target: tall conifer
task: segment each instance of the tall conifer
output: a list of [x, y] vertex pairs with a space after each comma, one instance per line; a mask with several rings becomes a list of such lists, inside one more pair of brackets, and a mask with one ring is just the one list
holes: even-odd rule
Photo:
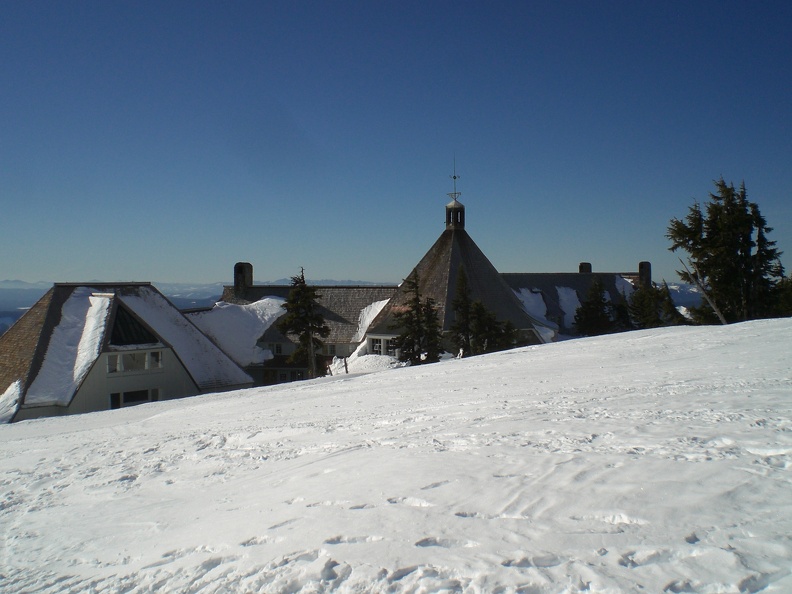
[[423, 299], [420, 292], [418, 275], [415, 271], [404, 281], [408, 299], [404, 307], [394, 314], [400, 334], [395, 338], [395, 345], [400, 354], [400, 360], [409, 362], [413, 365], [438, 361], [442, 350], [441, 345], [441, 331], [434, 301], [430, 298]]
[[760, 212], [757, 204], [748, 200], [744, 183], [737, 191], [733, 184], [729, 185], [721, 178], [715, 182], [716, 192], [711, 194], [703, 212], [698, 202], [691, 206], [685, 220], [671, 219], [666, 236], [672, 242], [671, 251], [682, 250], [687, 253], [687, 264], [683, 263], [685, 269], [677, 272], [683, 281], [699, 285], [705, 293], [705, 302], [699, 307], [690, 309], [698, 322], [713, 322], [716, 314], [725, 323], [769, 316], [775, 311], [774, 294], [775, 286], [783, 277], [783, 268], [779, 260], [781, 253], [767, 236], [772, 230]]
[[590, 286], [586, 297], [575, 313], [574, 322], [575, 329], [578, 334], [585, 336], [591, 336], [605, 334], [613, 331], [614, 327], [611, 307], [605, 296], [605, 289], [600, 279], [595, 277]]
[[454, 344], [463, 354], [472, 354], [471, 341], [471, 299], [467, 276], [463, 268], [460, 268], [457, 278], [455, 296], [452, 302], [452, 306], [455, 314], [455, 318], [451, 328]]
[[301, 269], [300, 274], [291, 278], [291, 288], [288, 298], [282, 306], [287, 312], [278, 322], [278, 328], [282, 333], [296, 336], [299, 346], [289, 358], [289, 362], [306, 364], [309, 378], [314, 378], [320, 375], [324, 375], [324, 368], [317, 372], [317, 353], [321, 352], [323, 345], [321, 338], [325, 338], [330, 334], [330, 329], [327, 325], [317, 303], [317, 299], [321, 298], [316, 288], [307, 285], [304, 275], [304, 269]]

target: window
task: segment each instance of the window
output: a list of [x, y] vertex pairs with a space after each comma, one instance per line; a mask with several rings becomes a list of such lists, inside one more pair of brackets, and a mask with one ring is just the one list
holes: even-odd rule
[[281, 355], [282, 353], [282, 344], [280, 343], [270, 343], [269, 346], [269, 350], [275, 355]]
[[392, 339], [388, 339], [384, 342], [386, 342], [386, 351], [389, 356], [396, 356], [396, 341]]
[[336, 345], [334, 344], [329, 344], [328, 347], [328, 354], [332, 356], [335, 356], [336, 354]]
[[115, 320], [111, 335], [110, 344], [120, 346], [151, 344], [157, 343], [158, 339], [144, 324], [122, 305], [119, 305], [115, 316]]
[[149, 390], [135, 390], [137, 391], [124, 392], [122, 395], [123, 405], [128, 406], [143, 403], [149, 401]]
[[380, 339], [376, 338], [372, 339], [372, 350], [373, 354], [381, 355], [382, 353], [382, 340]]
[[121, 357], [123, 371], [127, 372], [136, 371], [141, 371], [146, 369], [146, 357], [147, 353], [143, 352], [133, 352], [131, 353], [123, 353]]
[[110, 409], [116, 409], [150, 402], [159, 401], [159, 388], [148, 389], [125, 392], [113, 393], [110, 394]]
[[107, 357], [107, 374], [138, 372], [142, 372], [148, 370], [157, 370], [163, 368], [163, 355], [162, 351], [136, 351], [132, 352], [110, 353]]

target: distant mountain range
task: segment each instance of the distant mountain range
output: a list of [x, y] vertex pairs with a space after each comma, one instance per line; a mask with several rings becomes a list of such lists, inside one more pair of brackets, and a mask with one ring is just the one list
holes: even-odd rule
[[[30, 283], [16, 280], [0, 280], [0, 335], [4, 332], [29, 308], [51, 288], [53, 283], [49, 282]], [[177, 283], [160, 283], [151, 283], [180, 309], [211, 307], [221, 296], [224, 284], [220, 282], [203, 284]], [[702, 298], [696, 286], [676, 283], [668, 285], [676, 306], [690, 307], [698, 305]], [[363, 281], [346, 280], [342, 281], [325, 279], [321, 280], [308, 280], [310, 284], [321, 286], [346, 285], [371, 285], [380, 284]], [[279, 279], [274, 281], [260, 283], [266, 285], [290, 285], [290, 279]]]

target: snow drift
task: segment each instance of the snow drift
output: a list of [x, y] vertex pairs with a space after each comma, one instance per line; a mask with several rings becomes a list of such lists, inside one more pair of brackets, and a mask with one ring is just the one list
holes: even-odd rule
[[0, 577], [4, 592], [165, 591], [192, 592], [701, 592], [790, 592], [792, 549], [792, 319], [719, 327], [662, 329], [543, 345], [444, 363], [156, 403], [123, 410], [0, 426], [0, 524], [3, 528]]

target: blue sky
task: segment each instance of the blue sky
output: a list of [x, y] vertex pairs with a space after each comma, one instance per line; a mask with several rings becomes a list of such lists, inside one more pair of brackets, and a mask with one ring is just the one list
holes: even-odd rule
[[792, 204], [789, 179], [792, 169], [792, 2], [775, 2], [49, 2], [0, 0], [0, 218], [0, 278], [30, 281], [139, 280], [178, 282], [230, 282], [234, 262], [251, 261], [258, 281], [289, 277], [305, 266], [307, 277], [393, 282], [403, 279], [441, 233], [454, 158], [470, 234], [500, 272], [576, 271], [579, 261], [591, 261], [595, 270], [635, 271], [640, 260], [652, 261], [655, 280], [676, 280], [677, 259], [664, 236], [670, 218], [683, 217], [694, 200], [705, 201], [717, 177], [745, 185], [772, 227], [786, 267], [792, 267]]

